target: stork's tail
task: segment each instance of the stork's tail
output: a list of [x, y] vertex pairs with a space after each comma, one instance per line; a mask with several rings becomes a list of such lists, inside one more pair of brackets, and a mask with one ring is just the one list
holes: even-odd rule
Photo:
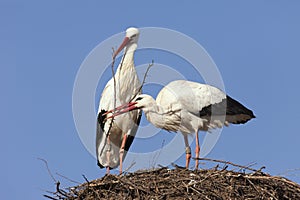
[[239, 124], [243, 124], [255, 117], [255, 116], [251, 110], [247, 108], [243, 105], [229, 96], [227, 94], [226, 100], [227, 104], [226, 111], [226, 121], [230, 122], [228, 123]]
[[208, 119], [210, 122], [210, 119], [213, 115], [216, 119], [217, 118], [224, 115], [226, 113], [225, 123], [228, 124], [228, 123], [237, 124], [243, 124], [255, 117], [252, 111], [240, 103], [229, 96], [227, 95], [221, 102], [205, 107], [200, 111], [200, 117]]

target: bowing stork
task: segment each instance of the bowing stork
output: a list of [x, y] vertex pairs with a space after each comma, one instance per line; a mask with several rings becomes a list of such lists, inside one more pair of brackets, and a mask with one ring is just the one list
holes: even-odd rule
[[124, 54], [115, 74], [115, 79], [111, 78], [105, 87], [102, 93], [99, 105], [97, 121], [96, 147], [97, 159], [97, 163], [100, 168], [106, 167], [108, 174], [111, 168], [112, 169], [120, 165], [120, 173], [122, 173], [122, 164], [128, 150], [133, 141], [135, 135], [141, 118], [141, 112], [137, 110], [121, 116], [120, 118], [107, 120], [104, 113], [115, 108], [115, 105], [123, 104], [130, 101], [135, 95], [140, 94], [139, 90], [141, 85], [136, 72], [134, 64], [134, 53], [136, 49], [139, 36], [139, 30], [136, 28], [127, 28], [124, 40], [120, 46], [115, 52], [113, 56], [113, 60], [124, 48]]
[[[195, 158], [199, 157], [200, 150], [198, 132], [201, 131], [208, 131], [215, 128], [220, 128], [224, 125], [227, 126], [230, 124], [243, 124], [255, 117], [253, 112], [234, 99], [227, 95], [217, 88], [209, 85], [183, 80], [178, 80], [170, 83], [161, 90], [155, 100], [150, 95], [144, 94], [139, 95], [132, 101], [117, 108], [115, 112], [107, 117], [109, 118], [117, 116], [137, 109], [141, 109], [145, 112], [146, 119], [159, 128], [175, 132], [180, 131], [183, 135], [186, 148], [186, 168], [190, 167], [189, 166], [191, 155], [191, 150], [188, 141], [188, 134], [192, 133], [196, 133], [196, 141]], [[198, 169], [198, 160], [196, 160], [195, 168]]]

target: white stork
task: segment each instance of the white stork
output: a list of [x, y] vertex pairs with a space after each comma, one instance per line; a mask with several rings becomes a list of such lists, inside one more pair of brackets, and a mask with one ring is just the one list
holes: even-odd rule
[[115, 105], [123, 104], [130, 101], [136, 95], [140, 94], [140, 87], [141, 85], [136, 72], [134, 64], [134, 53], [136, 49], [139, 36], [139, 30], [136, 28], [127, 28], [124, 40], [118, 49], [114, 52], [113, 58], [115, 58], [124, 47], [124, 53], [115, 75], [115, 79], [113, 78], [107, 83], [102, 93], [98, 111], [97, 124], [96, 145], [97, 163], [100, 168], [106, 167], [108, 174], [111, 168], [112, 169], [120, 165], [120, 173], [122, 173], [122, 164], [126, 154], [133, 140], [140, 122], [141, 112], [137, 110], [112, 121], [112, 120], [106, 120], [106, 118], [103, 114], [110, 110], [114, 109]]
[[[148, 121], [155, 125], [156, 127], [175, 132], [180, 131], [183, 135], [186, 148], [186, 168], [188, 168], [191, 156], [191, 150], [188, 141], [188, 134], [192, 133], [196, 133], [196, 141], [195, 158], [199, 157], [200, 150], [198, 134], [199, 130], [206, 131], [213, 128], [220, 128], [224, 125], [228, 127], [229, 123], [236, 124], [243, 124], [255, 117], [252, 111], [248, 109], [240, 103], [227, 95], [217, 88], [209, 85], [183, 80], [178, 80], [171, 82], [161, 90], [155, 100], [150, 95], [144, 94], [139, 95], [132, 101], [117, 108], [108, 118], [114, 117], [128, 112], [132, 110], [141, 109], [143, 110]], [[198, 169], [198, 159], [194, 168]]]

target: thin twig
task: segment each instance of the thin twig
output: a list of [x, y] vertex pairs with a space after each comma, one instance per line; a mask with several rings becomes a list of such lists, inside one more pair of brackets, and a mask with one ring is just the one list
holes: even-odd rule
[[82, 174], [83, 177], [88, 184], [90, 183], [86, 176]]
[[187, 169], [185, 167], [177, 165], [178, 164], [172, 163], [170, 164], [177, 169]]
[[[250, 167], [253, 166], [257, 164], [256, 162], [252, 162], [246, 165], [245, 165], [246, 167]], [[240, 168], [240, 167], [238, 167], [240, 170], [239, 171], [243, 171], [244, 174], [246, 169], [245, 168]], [[256, 173], [256, 171], [254, 173]], [[258, 171], [258, 170], [257, 170]]]
[[53, 197], [47, 195], [43, 195], [44, 197], [54, 200], [60, 200]]
[[245, 179], [248, 181], [258, 194], [260, 193], [254, 184], [247, 178]]
[[270, 176], [247, 176], [247, 178], [252, 179], [271, 179], [285, 182], [286, 183], [294, 186], [298, 188], [297, 189], [300, 193], [300, 188], [298, 183], [290, 181], [290, 180], [283, 178], [285, 177]]
[[295, 168], [297, 169], [289, 169], [284, 172], [277, 174], [279, 176], [291, 176], [291, 174], [289, 173], [293, 172], [300, 171], [300, 168]]
[[255, 169], [249, 167], [236, 164], [232, 163], [232, 162], [220, 160], [207, 158], [192, 158], [195, 160], [203, 160], [215, 162], [227, 164], [237, 167], [245, 169], [256, 172], [259, 170]]
[[[111, 67], [112, 71], [112, 74], [114, 82], [114, 110], [116, 107], [116, 84], [115, 73], [114, 69], [115, 57], [113, 56], [113, 59]], [[115, 52], [113, 48], [113, 55], [114, 55]], [[122, 66], [122, 63], [121, 64]]]
[[69, 181], [70, 182], [71, 182], [78, 184], [82, 184], [80, 182], [76, 181], [73, 180], [65, 176], [58, 173], [56, 173], [57, 175]]
[[63, 190], [62, 190], [59, 188], [60, 184], [59, 180], [56, 184], [56, 191], [60, 194], [66, 197], [70, 198], [71, 197], [68, 193]]
[[159, 157], [165, 144], [165, 140], [163, 140], [161, 146], [160, 150], [158, 150], [160, 151], [155, 154], [157, 155], [154, 155], [153, 160], [152, 166], [155, 167], [155, 162], [156, 164], [157, 160]]
[[[117, 95], [116, 97], [117, 93], [117, 85], [116, 81], [114, 68], [115, 58], [114, 54], [115, 54], [114, 48], [112, 48], [113, 52], [111, 69], [112, 69], [112, 74], [114, 85], [114, 106], [113, 110], [115, 111], [116, 107]], [[124, 59], [126, 55], [126, 51], [125, 51], [123, 56], [119, 65], [119, 70], [120, 68], [119, 72], [121, 70], [123, 65]], [[114, 116], [112, 116], [109, 128], [106, 134], [108, 136], [112, 127], [113, 122], [114, 118]]]
[[[112, 54], [112, 62], [111, 66], [112, 74], [114, 85], [114, 111], [116, 107], [116, 83], [115, 74], [114, 67], [115, 59], [115, 55], [114, 57], [115, 51], [113, 47], [112, 49], [113, 53]], [[114, 118], [114, 116], [112, 116], [109, 128], [106, 134], [107, 138], [109, 136], [110, 130], [111, 130]]]
[[121, 182], [128, 185], [134, 187], [132, 188], [136, 188], [146, 193], [149, 193], [149, 191], [148, 191], [143, 188], [136, 185], [135, 184], [125, 180], [124, 178], [124, 180], [121, 178], [119, 179], [120, 181]]
[[130, 166], [123, 171], [120, 175], [124, 174], [130, 170], [136, 163], [137, 162], [133, 161]]
[[48, 163], [45, 159], [41, 158], [36, 158], [39, 160], [43, 161], [45, 164], [48, 172], [51, 177], [55, 183], [57, 183], [56, 179], [54, 177], [51, 172], [49, 168]]
[[143, 80], [141, 85], [136, 93], [137, 94], [134, 94], [132, 98], [131, 97], [130, 102], [140, 93], [144, 84], [148, 73], [150, 69], [154, 64], [154, 60], [152, 60], [152, 62], [148, 64], [148, 66], [144, 75]]

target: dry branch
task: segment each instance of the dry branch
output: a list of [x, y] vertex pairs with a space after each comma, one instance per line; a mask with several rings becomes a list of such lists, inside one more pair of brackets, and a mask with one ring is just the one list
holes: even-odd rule
[[36, 158], [39, 160], [40, 160], [45, 163], [47, 171], [48, 171], [48, 173], [54, 182], [57, 183], [57, 182], [52, 173], [51, 172], [50, 167], [49, 169], [48, 163], [45, 159], [41, 158]]
[[[113, 47], [112, 50], [112, 62], [111, 67], [113, 80], [114, 86], [114, 111], [116, 107], [116, 83], [115, 74], [114, 67], [115, 59], [115, 55], [114, 57], [115, 51]], [[110, 125], [108, 130], [106, 134], [107, 138], [108, 141], [109, 139], [110, 130], [111, 130], [114, 118], [114, 115], [111, 119]], [[123, 58], [120, 65], [122, 66], [123, 60]]]
[[[225, 170], [217, 165], [210, 169], [203, 169], [194, 171], [180, 168], [170, 169], [165, 167], [158, 169], [142, 171], [138, 171], [134, 173], [129, 173], [123, 176], [107, 175], [100, 179], [95, 180], [76, 186], [69, 190], [67, 196], [65, 192], [57, 193], [51, 198], [58, 199], [77, 200], [82, 199], [86, 200], [99, 199], [219, 199], [281, 199], [300, 199], [300, 185], [282, 177], [275, 176], [271, 176], [265, 173], [243, 173], [233, 170], [229, 167]], [[221, 163], [226, 162], [226, 166], [231, 165], [235, 167], [240, 166], [244, 169], [247, 167], [239, 165], [229, 162], [223, 161]], [[216, 162], [213, 158], [208, 161]], [[251, 168], [251, 172], [256, 170]]]
[[[240, 165], [227, 161], [220, 160], [207, 158], [192, 158], [195, 160], [201, 160], [210, 161], [214, 162], [223, 163], [227, 165], [230, 165], [241, 168], [241, 169], [245, 169], [255, 172], [261, 172], [262, 169], [265, 169], [265, 166], [262, 166], [261, 168], [257, 170], [258, 169], [251, 168], [247, 166]], [[225, 169], [228, 167], [226, 166], [225, 166], [226, 168]]]
[[70, 182], [78, 184], [80, 184], [80, 182], [73, 180], [61, 174], [57, 173], [55, 174], [69, 181]]
[[154, 60], [152, 60], [152, 61], [148, 66], [144, 75], [142, 83], [135, 95], [132, 95], [134, 96], [130, 99], [130, 103], [142, 90], [142, 88], [146, 80], [146, 78], [150, 69], [154, 64]]

